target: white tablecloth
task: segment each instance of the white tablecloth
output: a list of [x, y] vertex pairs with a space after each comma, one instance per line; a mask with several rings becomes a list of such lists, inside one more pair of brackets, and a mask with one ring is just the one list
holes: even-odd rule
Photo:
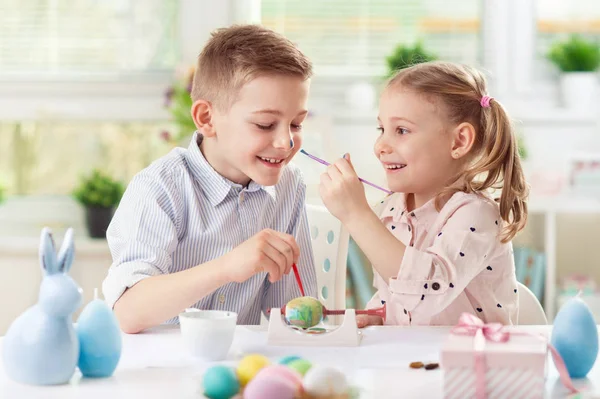
[[[352, 384], [361, 388], [361, 398], [375, 399], [398, 398], [442, 398], [443, 370], [430, 371], [409, 369], [408, 364], [413, 361], [438, 362], [442, 344], [448, 333], [449, 328], [431, 327], [370, 327], [362, 331], [364, 336], [360, 347], [351, 348], [278, 347], [267, 345], [267, 333], [262, 327], [238, 326], [228, 360], [220, 363], [233, 365], [246, 353], [262, 353], [275, 361], [286, 355], [298, 355], [316, 364], [334, 366], [345, 372]], [[8, 379], [0, 363], [0, 399], [34, 398], [55, 399], [84, 398], [88, 399], [107, 398], [148, 399], [152, 398], [169, 399], [202, 398], [200, 386], [202, 371], [212, 364], [197, 361], [185, 352], [179, 330], [175, 328], [159, 327], [137, 335], [123, 335], [123, 351], [121, 360], [115, 374], [109, 379], [85, 379], [77, 372], [69, 385], [43, 387], [27, 386], [16, 383]], [[558, 379], [553, 363], [548, 360], [547, 398], [562, 398], [567, 396], [567, 392]], [[586, 380], [575, 381], [578, 388], [583, 387], [590, 393], [600, 392], [600, 367], [597, 363]], [[521, 327], [526, 330], [550, 332], [551, 326], [538, 327]], [[597, 395], [585, 395], [591, 398]]]

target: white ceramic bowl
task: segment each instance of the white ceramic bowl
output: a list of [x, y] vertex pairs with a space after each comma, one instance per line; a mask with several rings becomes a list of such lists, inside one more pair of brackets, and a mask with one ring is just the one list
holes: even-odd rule
[[226, 358], [233, 341], [234, 334], [237, 322], [237, 313], [225, 311], [209, 310], [194, 310], [184, 312], [179, 315], [180, 328], [184, 344], [189, 352], [194, 356], [210, 361], [224, 360]]

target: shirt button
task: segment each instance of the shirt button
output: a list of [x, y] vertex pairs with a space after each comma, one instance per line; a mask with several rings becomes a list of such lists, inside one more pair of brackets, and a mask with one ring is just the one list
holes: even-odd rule
[[243, 202], [244, 200], [244, 193], [242, 193], [244, 192], [240, 193], [240, 202]]
[[[225, 301], [225, 295], [221, 294], [222, 295], [219, 295], [218, 299], [221, 304], [223, 304]], [[438, 286], [439, 288], [439, 285]]]
[[432, 285], [432, 289], [436, 291], [440, 289], [440, 284], [436, 282], [435, 281]]

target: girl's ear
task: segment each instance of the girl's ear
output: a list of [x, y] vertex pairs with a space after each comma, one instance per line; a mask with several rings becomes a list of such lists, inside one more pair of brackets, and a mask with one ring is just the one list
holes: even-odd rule
[[197, 128], [203, 135], [207, 137], [211, 137], [215, 135], [215, 130], [212, 122], [213, 114], [213, 108], [211, 103], [205, 100], [197, 100], [192, 104], [191, 113], [192, 117]]
[[475, 128], [469, 122], [465, 122], [460, 124], [453, 130], [452, 135], [452, 141], [451, 154], [452, 158], [457, 159], [461, 158], [469, 153], [474, 143], [476, 136]]

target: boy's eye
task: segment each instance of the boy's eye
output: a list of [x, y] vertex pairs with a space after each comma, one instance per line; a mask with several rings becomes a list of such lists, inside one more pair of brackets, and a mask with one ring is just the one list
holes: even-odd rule
[[397, 133], [403, 135], [408, 133], [409, 132], [408, 129], [402, 128], [403, 127], [398, 127], [396, 130]]
[[378, 130], [380, 134], [383, 134], [384, 132], [384, 128], [381, 126], [379, 126], [376, 128], [377, 132]]
[[264, 125], [256, 123], [255, 124], [259, 129], [264, 130], [271, 130], [274, 126], [274, 124]]
[[300, 124], [292, 124], [291, 126], [294, 130], [298, 131], [302, 130], [303, 126]]

